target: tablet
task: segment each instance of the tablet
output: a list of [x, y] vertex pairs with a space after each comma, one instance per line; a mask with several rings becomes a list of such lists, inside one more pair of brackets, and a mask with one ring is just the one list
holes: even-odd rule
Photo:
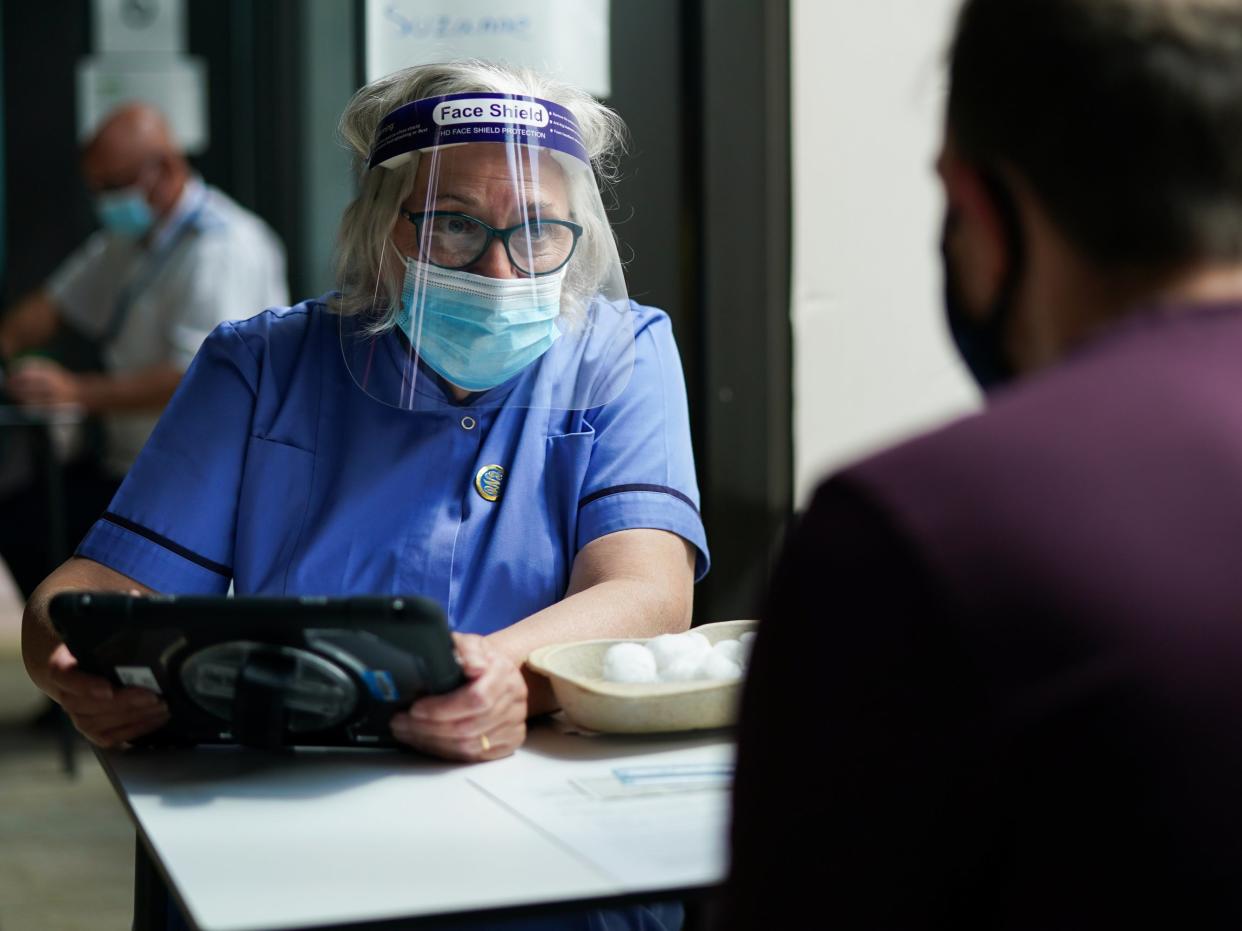
[[108, 678], [116, 686], [139, 686], [163, 695], [171, 712], [169, 724], [137, 742], [144, 745], [240, 744], [269, 748], [292, 746], [398, 746], [387, 726], [392, 715], [423, 695], [447, 692], [464, 682], [443, 612], [435, 603], [417, 596], [328, 598], [312, 597], [135, 596], [111, 593], [71, 592], [56, 595], [49, 604], [52, 622], [83, 670]]

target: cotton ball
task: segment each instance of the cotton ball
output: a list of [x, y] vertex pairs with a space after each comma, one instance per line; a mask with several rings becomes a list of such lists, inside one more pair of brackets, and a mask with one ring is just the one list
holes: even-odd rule
[[681, 636], [690, 642], [694, 644], [696, 649], [701, 653], [711, 649], [713, 644], [702, 634], [696, 631], [691, 630], [684, 633]]
[[701, 651], [700, 646], [694, 641], [681, 634], [664, 634], [654, 638], [647, 643], [648, 648], [654, 656], [658, 668], [662, 673], [681, 658], [696, 658]]
[[743, 647], [739, 640], [727, 639], [716, 642], [713, 647], [713, 652], [729, 661], [739, 665], [742, 663]]
[[700, 660], [699, 655], [681, 655], [660, 672], [660, 680], [666, 682], [686, 682], [691, 681], [699, 677]]
[[753, 631], [749, 631], [742, 634], [739, 639], [741, 647], [740, 654], [738, 660], [743, 667], [747, 666], [751, 658], [755, 641], [756, 633]]
[[603, 677], [606, 682], [648, 683], [658, 681], [656, 659], [650, 650], [641, 644], [628, 642], [611, 645], [605, 653], [603, 664]]
[[741, 677], [741, 666], [713, 650], [703, 656], [696, 671], [696, 678], [711, 680], [735, 680]]

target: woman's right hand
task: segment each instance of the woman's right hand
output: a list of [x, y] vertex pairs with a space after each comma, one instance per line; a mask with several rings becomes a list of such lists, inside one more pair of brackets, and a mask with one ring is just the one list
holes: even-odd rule
[[104, 678], [81, 671], [76, 659], [62, 642], [49, 654], [44, 672], [37, 683], [45, 693], [64, 708], [78, 731], [94, 744], [102, 748], [114, 748], [159, 729], [170, 719], [166, 703], [156, 694], [146, 689], [134, 687], [116, 688]]
[[49, 604], [54, 595], [63, 591], [107, 591], [134, 595], [151, 594], [152, 590], [134, 580], [98, 563], [75, 556], [59, 567], [33, 592], [27, 603], [22, 625], [22, 655], [30, 678], [41, 690], [65, 709], [77, 729], [94, 744], [104, 748], [115, 747], [159, 729], [170, 719], [167, 706], [159, 696], [148, 690], [134, 687], [115, 688], [107, 679], [79, 670], [77, 660], [58, 636], [50, 619]]

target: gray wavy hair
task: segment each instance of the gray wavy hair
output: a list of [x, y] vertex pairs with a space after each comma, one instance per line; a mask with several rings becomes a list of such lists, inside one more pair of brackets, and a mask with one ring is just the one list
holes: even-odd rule
[[596, 182], [607, 191], [619, 176], [618, 163], [626, 148], [626, 128], [620, 116], [584, 91], [531, 70], [477, 60], [457, 61], [420, 65], [394, 72], [359, 89], [346, 107], [339, 123], [339, 136], [353, 152], [353, 165], [357, 180], [357, 195], [343, 213], [338, 240], [337, 277], [339, 293], [333, 308], [341, 314], [356, 314], [373, 310], [383, 316], [373, 326], [383, 330], [392, 324], [398, 310], [405, 271], [404, 260], [388, 243], [401, 205], [414, 189], [420, 153], [396, 168], [367, 170], [367, 161], [379, 123], [388, 113], [414, 100], [448, 94], [479, 92], [506, 93], [547, 99], [568, 109], [576, 120], [596, 178], [589, 185], [569, 177], [570, 208], [574, 219], [585, 228], [568, 268], [562, 290], [562, 312], [573, 312], [591, 299], [608, 273], [615, 250], [611, 228], [599, 211], [585, 208], [597, 197]]

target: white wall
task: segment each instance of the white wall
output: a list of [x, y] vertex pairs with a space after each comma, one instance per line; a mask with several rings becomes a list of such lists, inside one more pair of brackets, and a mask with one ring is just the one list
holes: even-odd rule
[[977, 405], [978, 394], [955, 354], [943, 321], [938, 249], [942, 202], [932, 166], [940, 140], [945, 84], [944, 59], [958, 0], [792, 0], [792, 24], [794, 443], [796, 505], [801, 508], [826, 471]]

